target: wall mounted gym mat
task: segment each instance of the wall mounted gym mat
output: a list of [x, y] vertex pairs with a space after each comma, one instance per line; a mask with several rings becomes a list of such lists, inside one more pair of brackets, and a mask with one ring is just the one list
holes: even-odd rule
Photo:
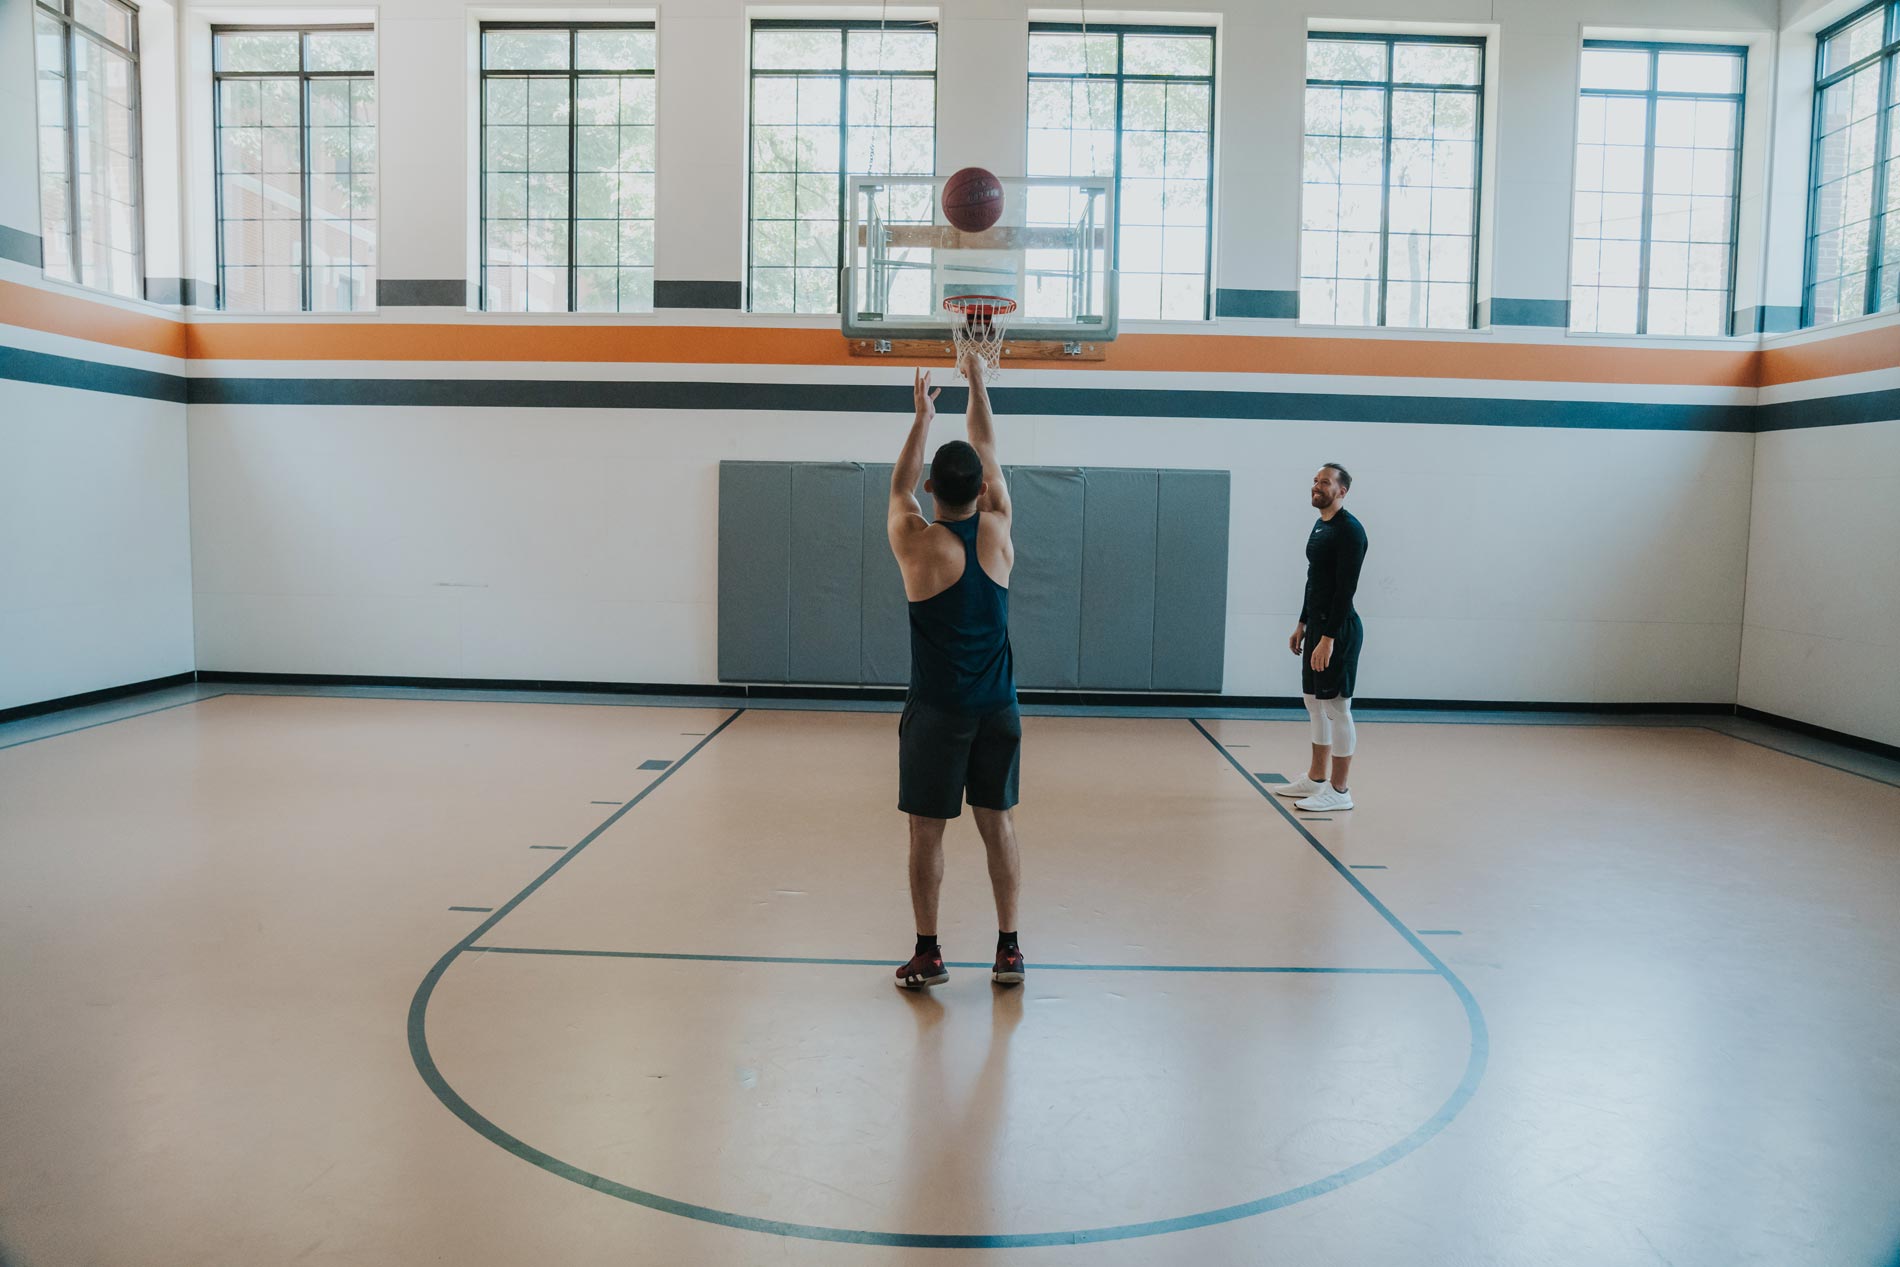
[[[1006, 467], [1014, 509], [1017, 558], [1011, 589], [1011, 628], [1018, 684], [1026, 689], [1219, 691], [1225, 650], [1229, 475], [1226, 471]], [[908, 625], [901, 580], [884, 535], [890, 466], [843, 463], [723, 462], [720, 471], [719, 673], [722, 681], [843, 685], [902, 685], [908, 680]]]

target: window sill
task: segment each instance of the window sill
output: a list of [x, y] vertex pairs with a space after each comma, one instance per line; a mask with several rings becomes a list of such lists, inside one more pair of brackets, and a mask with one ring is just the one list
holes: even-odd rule
[[37, 276], [44, 289], [89, 301], [104, 303], [143, 315], [176, 318], [186, 311], [181, 307], [159, 303], [142, 297], [135, 297], [53, 276], [41, 270]]
[[1301, 332], [1309, 332], [1327, 337], [1351, 337], [1388, 339], [1397, 338], [1427, 341], [1460, 339], [1474, 336], [1491, 337], [1498, 327], [1472, 327], [1455, 329], [1335, 324], [1295, 320], [1295, 328]]
[[1900, 322], [1900, 305], [1880, 309], [1875, 312], [1829, 322], [1803, 326], [1796, 330], [1761, 336], [1764, 342], [1803, 338], [1830, 337], [1835, 334], [1862, 331]]
[[1689, 335], [1585, 331], [1564, 329], [1564, 338], [1582, 341], [1598, 341], [1607, 346], [1646, 345], [1650, 344], [1687, 346], [1702, 345], [1714, 345], [1726, 348], [1741, 346], [1756, 347], [1761, 336], [1755, 333], [1716, 335]]

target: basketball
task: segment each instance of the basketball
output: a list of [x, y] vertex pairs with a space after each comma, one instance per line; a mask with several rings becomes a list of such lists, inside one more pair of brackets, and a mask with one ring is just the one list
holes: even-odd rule
[[977, 167], [967, 167], [956, 172], [946, 181], [942, 195], [942, 208], [947, 221], [956, 228], [965, 232], [982, 232], [992, 227], [1000, 217], [1004, 207], [1004, 193], [1000, 182], [990, 171]]

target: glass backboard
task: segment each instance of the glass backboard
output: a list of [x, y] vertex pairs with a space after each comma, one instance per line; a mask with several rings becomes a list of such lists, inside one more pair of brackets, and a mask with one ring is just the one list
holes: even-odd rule
[[999, 296], [1016, 301], [1008, 338], [1023, 341], [1104, 342], [1116, 338], [1113, 179], [1060, 177], [1003, 179], [1004, 209], [995, 226], [976, 234], [949, 226], [941, 208], [942, 177], [854, 177], [849, 180], [845, 299], [841, 323], [846, 336], [881, 340], [944, 338], [949, 322], [942, 303], [949, 296], [975, 294]]

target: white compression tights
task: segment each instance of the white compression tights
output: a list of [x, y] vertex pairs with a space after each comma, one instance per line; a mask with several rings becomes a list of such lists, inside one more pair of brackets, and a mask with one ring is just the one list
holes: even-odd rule
[[1316, 746], [1331, 747], [1333, 756], [1350, 757], [1355, 753], [1356, 729], [1352, 718], [1349, 698], [1344, 697], [1322, 700], [1306, 694], [1303, 698], [1311, 720], [1311, 743]]

